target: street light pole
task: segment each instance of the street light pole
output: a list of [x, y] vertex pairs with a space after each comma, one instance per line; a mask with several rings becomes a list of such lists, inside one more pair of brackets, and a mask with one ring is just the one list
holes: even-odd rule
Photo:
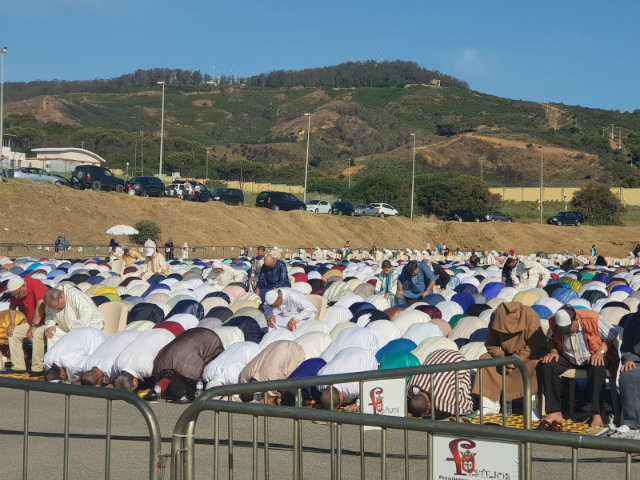
[[126, 177], [128, 180], [129, 176], [128, 174], [129, 168], [129, 162], [126, 162]]
[[165, 81], [161, 81], [157, 83], [162, 86], [162, 96], [161, 119], [161, 130], [160, 147], [159, 170], [159, 176], [162, 177], [162, 170], [163, 148], [163, 134], [164, 114], [165, 92]]
[[307, 140], [306, 157], [305, 168], [304, 189], [303, 202], [306, 203], [307, 189], [308, 167], [309, 158], [310, 136], [310, 127], [311, 113], [304, 113], [304, 115], [308, 117], [308, 123]]
[[141, 170], [140, 172], [141, 176], [144, 176], [144, 140], [143, 133], [144, 132], [140, 131], [141, 139]]
[[543, 206], [544, 196], [543, 177], [544, 157], [544, 153], [543, 146], [541, 146], [541, 152], [540, 175], [540, 223], [542, 226], [543, 222]]
[[3, 155], [4, 142], [3, 141], [3, 98], [4, 76], [4, 58], [7, 51], [7, 47], [3, 46], [0, 50], [1, 59], [0, 88], [0, 157], [4, 158]]
[[349, 157], [348, 170], [348, 183], [349, 189], [351, 185], [350, 170], [351, 159]]
[[415, 164], [416, 142], [416, 133], [412, 133], [409, 135], [413, 137], [413, 160], [412, 173], [411, 196], [411, 201], [410, 218], [413, 218], [414, 204], [414, 194], [415, 172]]

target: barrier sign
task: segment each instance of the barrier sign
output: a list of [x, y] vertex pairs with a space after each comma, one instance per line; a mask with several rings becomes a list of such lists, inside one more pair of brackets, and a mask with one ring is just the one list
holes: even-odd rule
[[361, 412], [367, 414], [397, 416], [402, 417], [406, 416], [407, 395], [406, 394], [406, 383], [403, 377], [398, 379], [392, 379], [363, 382], [363, 389], [361, 397]]
[[433, 480], [456, 480], [479, 479], [512, 480], [519, 480], [519, 444], [515, 442], [503, 442], [474, 439], [466, 437], [457, 437], [439, 436], [433, 435]]

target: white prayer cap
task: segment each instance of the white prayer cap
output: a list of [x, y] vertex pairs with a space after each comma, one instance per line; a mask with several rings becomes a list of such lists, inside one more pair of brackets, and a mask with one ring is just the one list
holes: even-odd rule
[[153, 256], [155, 252], [155, 248], [151, 247], [145, 249], [145, 254], [148, 258], [149, 257]]
[[268, 305], [272, 305], [277, 301], [278, 297], [278, 290], [275, 289], [268, 292], [267, 293], [265, 297], [265, 301]]
[[572, 322], [569, 313], [565, 310], [561, 309], [556, 312], [555, 316], [556, 324], [559, 327], [566, 327], [570, 326]]
[[13, 276], [15, 277], [10, 278], [8, 282], [7, 283], [7, 291], [9, 292], [13, 292], [21, 288], [24, 284], [24, 279], [18, 276]]

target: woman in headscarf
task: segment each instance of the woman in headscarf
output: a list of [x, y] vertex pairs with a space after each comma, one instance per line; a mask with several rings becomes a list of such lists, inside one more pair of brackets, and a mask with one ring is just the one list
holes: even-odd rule
[[[540, 319], [533, 309], [518, 302], [503, 302], [497, 308], [490, 321], [485, 345], [488, 352], [479, 358], [497, 358], [511, 356], [518, 358], [526, 364], [531, 380], [531, 388], [533, 394], [537, 393], [538, 384], [536, 374], [536, 367], [545, 352], [546, 338], [541, 327]], [[481, 406], [484, 410], [485, 414], [498, 413], [500, 409], [500, 401], [502, 394], [502, 367], [491, 367], [483, 370], [483, 393], [479, 387], [479, 374], [475, 379], [473, 394], [483, 395]], [[520, 372], [514, 364], [506, 366], [506, 402], [522, 398], [524, 393], [522, 380]]]
[[397, 290], [398, 272], [394, 269], [389, 260], [384, 260], [381, 265], [382, 271], [378, 277], [381, 287], [377, 293], [389, 301], [392, 307], [396, 305], [396, 298], [395, 298]]

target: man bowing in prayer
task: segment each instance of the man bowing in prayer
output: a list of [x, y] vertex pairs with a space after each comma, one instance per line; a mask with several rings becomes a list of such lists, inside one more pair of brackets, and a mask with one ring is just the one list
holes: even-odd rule
[[269, 308], [265, 311], [269, 328], [277, 328], [282, 329], [287, 328], [291, 331], [294, 331], [300, 323], [310, 320], [315, 320], [317, 313], [317, 309], [308, 299], [304, 294], [299, 291], [289, 288], [282, 288], [269, 291], [266, 295], [265, 303]]

